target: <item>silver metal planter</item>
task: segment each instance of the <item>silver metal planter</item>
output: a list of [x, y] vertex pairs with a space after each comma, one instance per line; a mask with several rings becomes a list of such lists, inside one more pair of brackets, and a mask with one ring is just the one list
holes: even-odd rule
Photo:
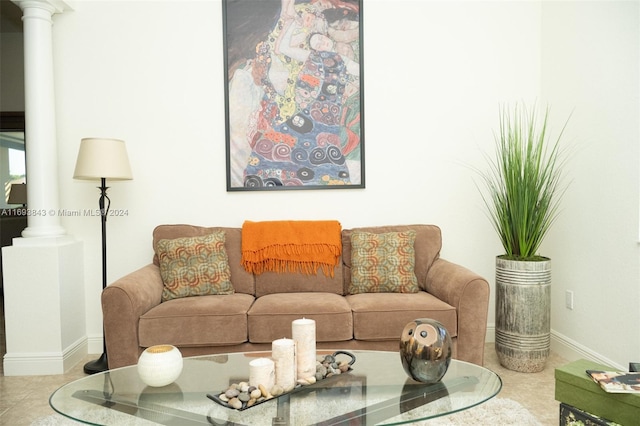
[[520, 261], [508, 260], [496, 257], [496, 296], [495, 315], [496, 319], [495, 340], [495, 347], [500, 364], [508, 369], [521, 372], [538, 372], [544, 369], [550, 350], [550, 319], [551, 263], [549, 259], [538, 261]]

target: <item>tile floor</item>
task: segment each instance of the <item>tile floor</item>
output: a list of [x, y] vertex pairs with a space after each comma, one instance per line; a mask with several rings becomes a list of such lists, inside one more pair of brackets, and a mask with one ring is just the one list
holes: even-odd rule
[[[64, 384], [85, 376], [82, 368], [85, 362], [95, 359], [96, 355], [91, 355], [65, 374], [46, 376], [4, 377], [3, 368], [0, 364], [0, 425], [15, 426], [30, 425], [34, 420], [54, 413], [48, 403], [48, 398], [56, 389]], [[545, 370], [539, 373], [519, 373], [508, 370], [500, 366], [492, 343], [487, 343], [485, 349], [485, 366], [500, 375], [503, 381], [503, 387], [498, 397], [516, 400], [534, 414], [542, 426], [554, 426], [558, 424], [559, 403], [554, 400], [554, 368], [569, 362], [553, 353], [549, 359]], [[3, 302], [0, 298], [0, 356], [6, 352], [3, 307]]]

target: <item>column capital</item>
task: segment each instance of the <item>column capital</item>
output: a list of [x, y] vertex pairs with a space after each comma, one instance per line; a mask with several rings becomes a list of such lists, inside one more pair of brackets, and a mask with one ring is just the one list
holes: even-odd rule
[[73, 2], [69, 0], [12, 0], [12, 2], [19, 6], [23, 11], [28, 8], [38, 8], [47, 10], [52, 15], [56, 13], [61, 13], [73, 10]]

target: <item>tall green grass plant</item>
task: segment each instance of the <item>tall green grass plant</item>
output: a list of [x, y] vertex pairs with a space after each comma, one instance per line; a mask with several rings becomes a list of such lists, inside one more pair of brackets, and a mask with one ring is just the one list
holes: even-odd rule
[[539, 247], [559, 213], [559, 202], [567, 187], [562, 183], [562, 171], [566, 158], [559, 142], [566, 128], [568, 119], [557, 138], [551, 139], [548, 134], [549, 107], [539, 114], [536, 107], [528, 108], [524, 105], [517, 105], [511, 109], [503, 105], [500, 110], [500, 124], [499, 131], [494, 133], [496, 144], [495, 157], [486, 156], [489, 161], [489, 170], [480, 173], [487, 191], [482, 196], [489, 213], [489, 218], [498, 234], [505, 251], [505, 258], [513, 260], [539, 260], [544, 258], [538, 255]]

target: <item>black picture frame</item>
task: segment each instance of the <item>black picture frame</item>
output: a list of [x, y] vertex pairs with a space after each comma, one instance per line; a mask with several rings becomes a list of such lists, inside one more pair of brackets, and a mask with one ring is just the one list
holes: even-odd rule
[[362, 0], [222, 0], [223, 16], [227, 191], [253, 191], [317, 189], [365, 188], [364, 157], [364, 97]]

